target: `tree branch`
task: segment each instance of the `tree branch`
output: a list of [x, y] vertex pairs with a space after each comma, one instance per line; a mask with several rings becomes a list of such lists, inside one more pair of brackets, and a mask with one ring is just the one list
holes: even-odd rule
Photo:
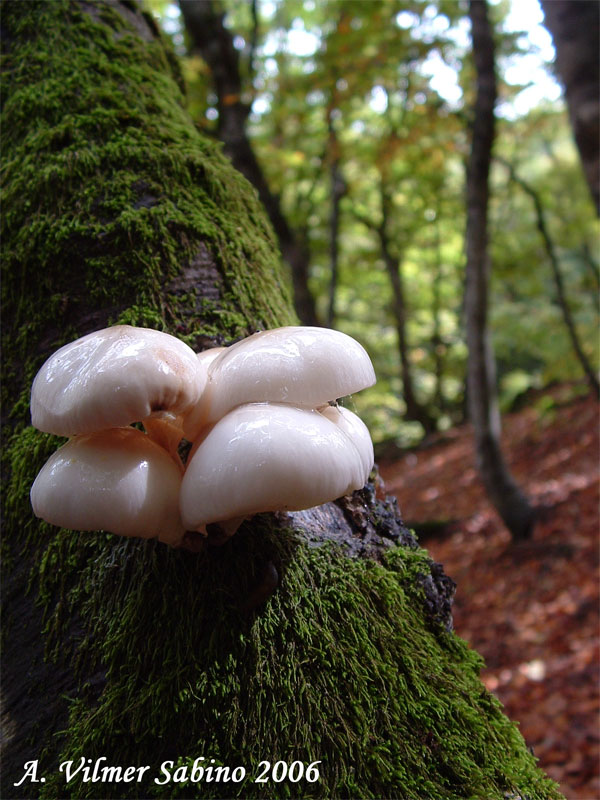
[[543, 207], [539, 193], [524, 179], [518, 175], [514, 167], [510, 162], [499, 156], [495, 156], [495, 160], [507, 169], [511, 180], [520, 187], [531, 199], [534, 206], [538, 231], [540, 232], [551, 267], [555, 285], [557, 298], [574, 352], [582, 367], [591, 389], [600, 399], [600, 385], [581, 345], [570, 309], [558, 256], [547, 226]]

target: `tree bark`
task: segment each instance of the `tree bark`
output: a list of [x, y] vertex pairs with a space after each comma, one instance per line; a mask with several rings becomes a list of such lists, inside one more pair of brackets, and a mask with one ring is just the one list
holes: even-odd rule
[[585, 175], [598, 213], [600, 213], [600, 63], [598, 57], [598, 44], [600, 37], [600, 7], [597, 0], [542, 0], [545, 23], [553, 38], [556, 52], [556, 69], [564, 86], [567, 105], [575, 139], [580, 155]]
[[494, 136], [494, 109], [496, 97], [496, 86], [493, 36], [487, 13], [487, 4], [482, 0], [470, 0], [469, 15], [471, 20], [473, 53], [477, 75], [477, 89], [470, 155], [467, 170], [467, 205], [465, 305], [468, 358], [467, 391], [470, 417], [474, 427], [478, 468], [487, 493], [514, 539], [526, 538], [531, 534], [534, 518], [533, 510], [510, 474], [503, 457], [500, 444], [500, 420], [496, 395], [495, 361], [487, 322], [488, 286], [490, 268], [487, 227], [489, 188], [489, 174]]
[[407, 332], [406, 304], [405, 299], [404, 283], [399, 260], [391, 254], [386, 236], [382, 232], [380, 237], [382, 241], [382, 251], [393, 294], [393, 311], [397, 330], [403, 392], [403, 397], [406, 407], [405, 417], [409, 420], [420, 422], [426, 434], [435, 430], [435, 422], [417, 399], [413, 388], [412, 367], [410, 360]]
[[412, 366], [410, 361], [407, 328], [407, 306], [405, 298], [404, 281], [400, 259], [394, 256], [391, 249], [388, 233], [390, 201], [384, 185], [382, 176], [381, 191], [382, 222], [377, 230], [380, 242], [382, 254], [392, 289], [393, 299], [393, 312], [397, 330], [403, 392], [403, 396], [406, 406], [406, 418], [421, 423], [426, 434], [436, 430], [435, 421], [424, 406], [417, 399], [414, 389]]
[[440, 414], [445, 410], [446, 404], [442, 389], [444, 366], [444, 355], [446, 351], [446, 345], [441, 332], [441, 292], [443, 281], [441, 242], [439, 219], [439, 212], [436, 216], [435, 229], [435, 241], [432, 246], [435, 252], [435, 259], [432, 292], [432, 305], [433, 327], [432, 344], [434, 364], [435, 386], [433, 397]]
[[346, 192], [346, 184], [340, 168], [339, 146], [332, 117], [333, 104], [328, 110], [329, 156], [331, 161], [330, 167], [331, 206], [329, 232], [330, 275], [328, 311], [327, 312], [327, 327], [334, 327], [336, 315], [336, 297], [339, 274], [339, 245], [340, 211], [341, 200]]
[[575, 355], [581, 366], [591, 390], [600, 398], [600, 386], [593, 369], [581, 344], [574, 320], [570, 309], [558, 256], [547, 226], [543, 206], [538, 192], [526, 181], [518, 175], [512, 164], [503, 159], [496, 159], [506, 167], [512, 180], [531, 198], [535, 210], [537, 227], [542, 239], [550, 263], [556, 291], [556, 296]]
[[392, 291], [392, 311], [397, 333], [398, 352], [400, 363], [400, 373], [402, 380], [402, 395], [405, 405], [404, 417], [408, 420], [420, 422], [426, 434], [436, 430], [435, 420], [417, 398], [414, 389], [413, 375], [410, 357], [410, 348], [407, 332], [407, 309], [401, 261], [392, 251], [388, 234], [389, 214], [389, 199], [382, 180], [380, 192], [382, 215], [381, 223], [377, 224], [372, 220], [354, 210], [354, 217], [377, 236]]
[[[293, 320], [273, 236], [252, 189], [215, 147], [201, 136], [183, 109], [176, 64], [151, 20], [130, 3], [53, 1], [3, 3], [4, 93], [3, 335], [4, 343], [5, 471], [2, 592], [4, 605], [3, 692], [9, 735], [3, 754], [3, 796], [25, 798], [280, 797], [284, 787], [275, 781], [256, 782], [262, 761], [313, 763], [313, 782], [284, 780], [289, 796], [502, 796], [507, 792], [540, 799], [561, 797], [555, 787], [537, 768], [520, 735], [478, 679], [480, 659], [449, 630], [452, 584], [402, 527], [395, 504], [378, 499], [372, 485], [350, 497], [304, 512], [257, 515], [221, 548], [206, 547], [199, 553], [176, 551], [156, 542], [56, 529], [32, 517], [28, 492], [35, 474], [59, 440], [30, 428], [27, 406], [32, 377], [49, 353], [65, 342], [105, 325], [120, 322], [171, 330], [199, 349]], [[87, 779], [83, 768], [70, 781], [59, 763], [95, 768], [137, 768], [134, 781]], [[205, 779], [208, 766], [236, 771], [237, 778]], [[28, 761], [36, 762], [35, 778], [23, 777]], [[194, 762], [205, 769], [204, 780], [190, 774]]]
[[295, 311], [304, 325], [319, 325], [314, 299], [309, 287], [309, 276], [310, 254], [307, 243], [292, 229], [281, 209], [278, 197], [272, 193], [246, 132], [246, 123], [250, 108], [243, 100], [243, 88], [239, 65], [239, 53], [234, 47], [232, 34], [224, 25], [224, 13], [218, 12], [212, 0], [180, 0], [180, 6], [187, 31], [192, 41], [192, 48], [200, 53], [210, 69], [217, 97], [219, 115], [217, 133], [234, 165], [256, 188], [278, 238], [279, 245], [284, 258], [290, 266], [293, 287]]

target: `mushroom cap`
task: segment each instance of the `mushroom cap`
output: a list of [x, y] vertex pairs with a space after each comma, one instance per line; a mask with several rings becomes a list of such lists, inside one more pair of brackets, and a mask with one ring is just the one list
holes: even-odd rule
[[31, 398], [32, 424], [41, 431], [67, 436], [127, 425], [145, 418], [156, 412], [167, 410], [177, 414], [186, 412], [198, 402], [207, 382], [206, 369], [191, 348], [175, 337], [156, 330], [120, 325], [91, 333], [61, 348], [45, 362], [33, 382]]
[[374, 464], [374, 452], [373, 445], [369, 431], [364, 422], [355, 414], [345, 407], [328, 405], [318, 410], [320, 413], [339, 427], [350, 438], [357, 449], [361, 457], [363, 469], [368, 477]]
[[202, 530], [207, 524], [267, 511], [303, 509], [328, 502], [365, 485], [370, 468], [366, 469], [361, 455], [349, 436], [337, 425], [318, 412], [282, 404], [260, 403], [240, 406], [219, 420], [209, 432], [187, 465], [180, 492], [180, 507], [183, 523], [190, 530]]
[[172, 544], [179, 543], [184, 533], [179, 514], [180, 471], [167, 452], [140, 431], [132, 428], [118, 428], [75, 437], [54, 453], [43, 467], [33, 484], [30, 495], [34, 513], [49, 523], [74, 530], [104, 530], [126, 536], [153, 538]]
[[256, 333], [226, 348], [208, 363], [209, 381], [201, 401], [184, 422], [184, 430], [187, 438], [193, 439], [201, 426], [219, 419], [238, 405], [257, 402], [280, 402], [306, 408], [314, 408], [372, 385], [375, 381], [375, 374], [369, 356], [359, 343], [346, 334], [330, 329], [315, 327], [290, 326]]
[[196, 354], [197, 359], [207, 367], [214, 359], [227, 349], [226, 347], [222, 346], [217, 346], [215, 347], [206, 349]]

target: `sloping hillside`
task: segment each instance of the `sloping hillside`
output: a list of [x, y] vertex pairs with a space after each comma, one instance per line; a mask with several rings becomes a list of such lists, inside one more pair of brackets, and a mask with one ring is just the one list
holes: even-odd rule
[[534, 399], [532, 405], [505, 418], [503, 444], [512, 472], [539, 510], [540, 518], [531, 541], [513, 544], [484, 495], [476, 474], [471, 430], [467, 425], [449, 432], [428, 447], [407, 453], [400, 461], [379, 465], [388, 492], [397, 495], [405, 521], [419, 531], [421, 542], [458, 585], [454, 608], [455, 629], [487, 660], [483, 680], [504, 704], [509, 716], [520, 723], [522, 733], [549, 775], [559, 782], [568, 800], [596, 800], [600, 799], [599, 752], [600, 739], [599, 718], [599, 450], [598, 404], [590, 397], [572, 399], [571, 387], [559, 387]]

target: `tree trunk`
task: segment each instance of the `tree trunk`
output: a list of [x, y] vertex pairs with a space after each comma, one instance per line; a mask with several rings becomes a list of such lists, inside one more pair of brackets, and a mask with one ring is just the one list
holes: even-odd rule
[[474, 427], [478, 468], [487, 493], [513, 537], [518, 539], [530, 536], [534, 519], [533, 510], [508, 471], [500, 446], [500, 418], [497, 404], [495, 380], [495, 362], [487, 320], [489, 262], [487, 224], [489, 189], [489, 174], [494, 136], [494, 110], [496, 91], [493, 36], [484, 0], [470, 0], [469, 11], [472, 28], [473, 52], [477, 74], [477, 90], [470, 157], [467, 169], [467, 205], [465, 306], [468, 355], [468, 392], [469, 414]]
[[209, 66], [218, 100], [218, 135], [234, 165], [255, 187], [276, 233], [283, 256], [291, 268], [295, 310], [304, 325], [319, 325], [314, 299], [308, 285], [310, 255], [308, 247], [290, 226], [281, 209], [278, 197], [272, 193], [246, 133], [246, 123], [250, 108], [242, 99], [242, 82], [239, 67], [239, 53], [234, 47], [232, 34], [223, 23], [224, 13], [218, 12], [212, 0], [181, 0], [180, 5], [186, 28], [192, 41], [193, 49], [198, 51]]
[[391, 285], [393, 298], [393, 312], [397, 330], [399, 355], [400, 359], [403, 397], [406, 407], [405, 417], [409, 420], [420, 422], [426, 434], [433, 432], [436, 428], [435, 421], [424, 406], [417, 399], [414, 389], [412, 366], [410, 361], [407, 328], [407, 309], [405, 297], [403, 274], [400, 260], [393, 255], [387, 231], [389, 222], [389, 198], [382, 178], [380, 189], [382, 213], [382, 223], [377, 229], [380, 242], [382, 254]]
[[444, 412], [446, 404], [442, 389], [444, 366], [444, 355], [446, 351], [446, 345], [441, 332], [441, 313], [442, 309], [441, 298], [441, 292], [443, 281], [443, 273], [439, 213], [436, 216], [435, 229], [435, 241], [433, 245], [435, 256], [434, 270], [432, 288], [432, 305], [433, 327], [432, 342], [434, 365], [435, 387], [433, 395], [435, 404], [440, 415]]
[[597, 209], [600, 214], [600, 63], [598, 57], [598, 43], [600, 36], [600, 6], [596, 0], [542, 0], [546, 26], [552, 35], [556, 52], [556, 67], [563, 84], [574, 136], [580, 155], [585, 175]]
[[[35, 474], [59, 440], [30, 428], [27, 406], [32, 377], [47, 355], [64, 342], [111, 323], [124, 322], [171, 330], [196, 347], [229, 342], [256, 329], [294, 322], [273, 237], [253, 191], [214, 145], [204, 140], [184, 111], [175, 63], [151, 21], [129, 2], [54, 2], [4, 2], [2, 41], [5, 47], [3, 268], [5, 456], [3, 693], [8, 735], [3, 756], [3, 796], [24, 798], [255, 797], [502, 797], [507, 793], [540, 799], [561, 796], [537, 768], [519, 733], [477, 678], [481, 660], [449, 630], [452, 584], [402, 527], [393, 502], [377, 500], [372, 486], [334, 503], [304, 512], [258, 515], [223, 546], [192, 554], [149, 541], [54, 529], [31, 516], [28, 492]], [[297, 782], [302, 764], [294, 764], [292, 780], [256, 782], [265, 761], [314, 764]], [[137, 767], [133, 781], [118, 780], [118, 768]], [[68, 779], [66, 761], [86, 766]]]
[[341, 201], [346, 192], [346, 184], [340, 168], [339, 147], [332, 116], [332, 111], [335, 106], [332, 101], [332, 105], [328, 110], [328, 120], [330, 169], [331, 205], [329, 235], [330, 271], [329, 298], [327, 316], [327, 327], [334, 327], [336, 316], [336, 297], [339, 273], [339, 245], [340, 211]]
[[535, 210], [537, 227], [544, 243], [544, 247], [550, 263], [556, 291], [556, 297], [574, 353], [582, 368], [591, 390], [600, 399], [600, 385], [580, 341], [568, 301], [559, 259], [547, 226], [543, 206], [538, 192], [526, 181], [517, 174], [512, 164], [503, 159], [496, 159], [506, 167], [512, 180], [523, 189], [532, 200]]

